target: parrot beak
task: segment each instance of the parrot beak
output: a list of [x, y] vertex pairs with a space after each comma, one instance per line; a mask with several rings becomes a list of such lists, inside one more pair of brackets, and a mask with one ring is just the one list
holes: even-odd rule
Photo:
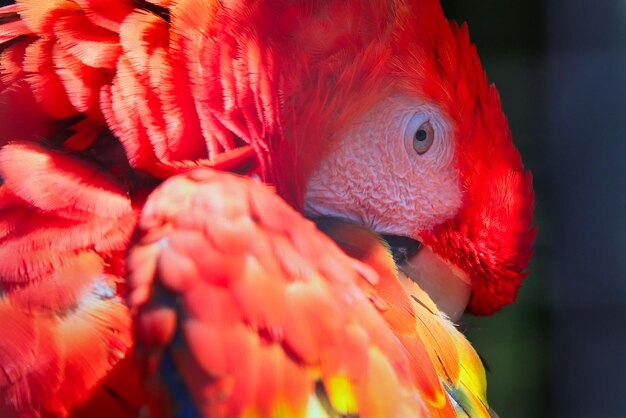
[[[471, 282], [467, 274], [457, 267], [448, 262], [417, 241], [404, 237], [393, 237], [389, 238], [385, 237], [389, 243], [397, 266], [401, 273], [400, 278], [404, 281], [405, 287], [410, 293], [410, 289], [414, 282], [431, 297], [439, 309], [447, 314], [450, 320], [457, 321], [465, 311], [470, 299], [472, 292]], [[398, 248], [393, 246], [399, 242], [403, 244]], [[415, 241], [409, 245], [408, 241]]]
[[470, 299], [472, 290], [469, 278], [462, 270], [452, 265], [412, 238], [392, 235], [379, 235], [365, 227], [344, 219], [322, 217], [313, 219], [318, 228], [330, 237], [351, 256], [367, 264], [389, 265], [393, 271], [397, 269], [399, 278], [408, 294], [415, 294], [414, 287], [418, 286], [427, 293], [441, 311], [445, 313], [452, 321], [457, 321], [465, 311]]

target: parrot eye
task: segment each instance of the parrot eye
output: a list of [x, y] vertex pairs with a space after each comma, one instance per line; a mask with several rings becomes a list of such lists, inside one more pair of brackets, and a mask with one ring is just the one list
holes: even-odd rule
[[410, 118], [405, 128], [404, 141], [406, 151], [411, 155], [415, 155], [415, 153], [422, 155], [426, 153], [433, 145], [435, 137], [435, 132], [429, 116], [423, 113], [415, 113]]
[[430, 122], [427, 121], [420, 125], [415, 131], [413, 135], [413, 148], [417, 153], [417, 154], [421, 155], [428, 151], [432, 145], [434, 140], [434, 132]]

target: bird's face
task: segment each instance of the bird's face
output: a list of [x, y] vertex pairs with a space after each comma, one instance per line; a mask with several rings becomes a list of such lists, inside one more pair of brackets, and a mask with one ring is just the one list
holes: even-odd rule
[[381, 101], [350, 126], [310, 177], [304, 200], [305, 213], [311, 217], [328, 216], [347, 219], [363, 225], [386, 237], [398, 266], [407, 276], [421, 285], [437, 303], [440, 309], [455, 320], [465, 311], [471, 295], [470, 279], [464, 271], [434, 254], [420, 243], [420, 233], [432, 229], [444, 220], [453, 219], [463, 205], [463, 192], [458, 168], [455, 163], [455, 138], [451, 120], [433, 103], [404, 96], [392, 96]]
[[430, 230], [444, 220], [453, 218], [464, 203], [458, 168], [455, 164], [454, 130], [448, 117], [434, 104], [404, 96], [392, 96], [383, 100], [354, 122], [310, 177], [304, 200], [305, 213], [310, 216], [329, 216], [347, 219], [366, 226], [387, 238], [399, 268], [409, 277], [420, 284], [437, 303], [440, 309], [455, 319], [464, 312], [471, 295], [470, 279], [465, 272], [437, 256], [419, 242], [420, 232]]
[[296, 119], [296, 132], [315, 132], [318, 137], [302, 140], [301, 148], [320, 158], [299, 160], [304, 171], [304, 210], [307, 215], [340, 217], [362, 224], [387, 237], [399, 267], [430, 294], [443, 311], [455, 319], [469, 306], [470, 311], [481, 314], [491, 313], [514, 300], [530, 258], [535, 231], [530, 227], [534, 197], [530, 176], [525, 173], [495, 89], [488, 84], [466, 30], [446, 21], [437, 2], [423, 0], [397, 8], [395, 23], [382, 28], [379, 34], [363, 41], [362, 53], [358, 48], [328, 55], [331, 59], [307, 62], [306, 70], [316, 93], [308, 100]]

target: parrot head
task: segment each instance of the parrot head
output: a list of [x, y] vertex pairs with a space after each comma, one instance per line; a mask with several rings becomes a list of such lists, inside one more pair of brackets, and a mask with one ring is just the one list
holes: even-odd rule
[[496, 88], [488, 83], [474, 46], [470, 42], [467, 27], [446, 20], [437, 0], [416, 1], [316, 2], [294, 19], [298, 28], [290, 37], [293, 47], [286, 49], [292, 64], [284, 76], [285, 136], [295, 158], [296, 181], [303, 197], [300, 203], [307, 215], [339, 217], [362, 224], [387, 237], [398, 265], [405, 274], [422, 285], [452, 318], [467, 310], [476, 314], [489, 314], [514, 301], [530, 259], [536, 231], [531, 225], [534, 197], [530, 172], [525, 172], [518, 150], [514, 145]]

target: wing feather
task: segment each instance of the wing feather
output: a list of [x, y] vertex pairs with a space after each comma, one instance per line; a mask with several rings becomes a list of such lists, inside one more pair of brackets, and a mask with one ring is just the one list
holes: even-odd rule
[[[400, 283], [388, 249], [371, 232], [360, 236], [349, 229], [339, 244], [355, 243], [347, 254], [362, 256], [360, 262], [342, 252], [332, 241], [278, 198], [271, 190], [255, 181], [206, 169], [198, 169], [166, 181], [149, 198], [140, 221], [138, 241], [129, 254], [130, 302], [140, 328], [137, 335], [150, 364], [158, 364], [169, 355], [200, 413], [211, 416], [232, 416], [248, 413], [269, 417], [286, 410], [288, 416], [301, 416], [324, 404], [340, 415], [358, 413], [364, 417], [401, 416], [457, 416], [446, 388], [459, 382], [459, 355], [449, 354], [440, 359], [431, 345], [456, 354], [456, 336], [445, 336], [445, 332], [457, 332], [438, 311], [422, 312]], [[372, 301], [376, 289], [382, 289], [378, 301]], [[420, 316], [431, 315], [432, 325]], [[183, 401], [173, 396], [171, 402]]]
[[[124, 402], [118, 401], [127, 393], [137, 395], [139, 374], [129, 365], [117, 366], [133, 345], [130, 314], [121, 296], [124, 271], [119, 262], [123, 257], [137, 219], [137, 212], [124, 189], [96, 167], [77, 158], [32, 143], [14, 142], [0, 149], [0, 176], [4, 182], [0, 187], [0, 288], [3, 292], [0, 301], [0, 322], [9, 337], [0, 340], [0, 410], [3, 416], [22, 416], [44, 412], [64, 415], [80, 402], [88, 401], [81, 409], [86, 415], [90, 407], [103, 411], [103, 407], [97, 399], [107, 400], [115, 393], [119, 400], [110, 403], [110, 407], [125, 410], [125, 416], [136, 416], [143, 397], [128, 397]], [[127, 376], [125, 392], [117, 374], [123, 369]], [[116, 389], [104, 390], [104, 384]]]

